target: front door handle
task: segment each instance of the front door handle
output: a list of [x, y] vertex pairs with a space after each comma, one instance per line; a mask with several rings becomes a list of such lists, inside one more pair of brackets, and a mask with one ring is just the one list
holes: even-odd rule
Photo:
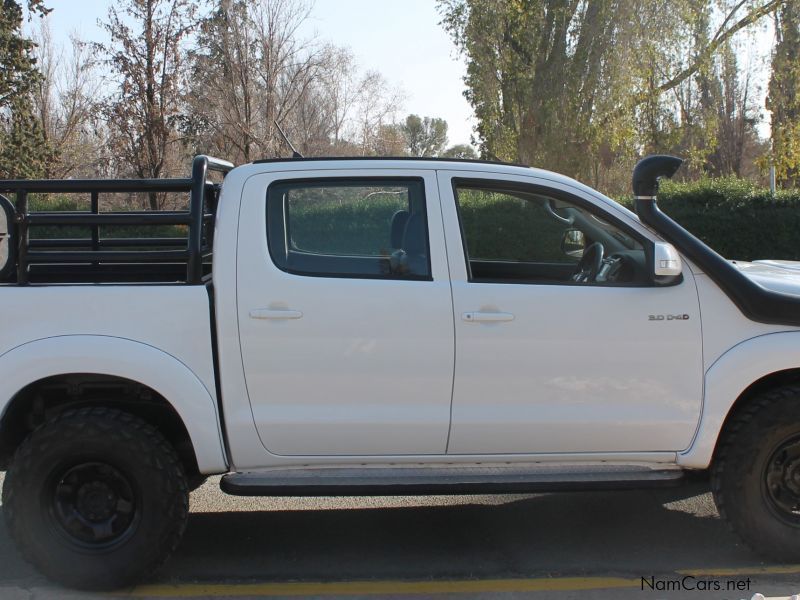
[[502, 312], [466, 312], [462, 314], [462, 320], [469, 322], [504, 322], [513, 321], [515, 317], [512, 313]]
[[269, 319], [273, 320], [286, 319], [299, 319], [304, 315], [301, 311], [282, 309], [254, 309], [249, 312], [250, 319]]

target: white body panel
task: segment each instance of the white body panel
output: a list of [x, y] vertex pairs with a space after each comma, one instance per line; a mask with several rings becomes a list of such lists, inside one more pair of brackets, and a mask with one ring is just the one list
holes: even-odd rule
[[710, 464], [719, 434], [732, 405], [751, 384], [768, 375], [779, 371], [798, 368], [800, 364], [800, 331], [796, 328], [756, 323], [747, 319], [706, 274], [697, 274], [696, 278], [703, 314], [705, 383], [705, 390], [702, 419], [691, 445], [678, 455], [678, 463], [688, 468], [706, 468]]
[[[462, 173], [439, 171], [440, 187], [446, 224], [456, 321], [456, 367], [449, 454], [675, 451], [684, 448], [690, 443], [700, 415], [702, 396], [702, 353], [700, 314], [692, 270], [684, 267], [684, 280], [678, 285], [663, 287], [627, 287], [469, 282], [450, 179]], [[502, 323], [464, 321], [461, 315], [475, 311], [512, 314], [514, 320]], [[594, 203], [594, 198], [577, 188], [553, 184], [534, 177], [505, 177], [516, 182], [552, 186]], [[688, 314], [688, 320], [648, 321], [650, 314]], [[495, 181], [499, 176], [482, 173], [470, 176]]]
[[205, 287], [175, 286], [109, 286], [75, 285], [71, 286], [1, 286], [0, 291], [5, 306], [14, 308], [0, 313], [0, 415], [17, 392], [28, 384], [50, 376], [72, 373], [90, 373], [123, 377], [147, 385], [169, 400], [183, 421], [191, 437], [201, 473], [221, 472], [226, 468], [216, 401], [207, 295]]
[[[216, 332], [226, 435], [231, 454], [226, 466], [217, 408], [206, 290], [201, 286], [0, 286], [4, 310], [0, 315], [0, 414], [20, 388], [43, 377], [71, 372], [100, 373], [133, 379], [155, 389], [172, 403], [189, 431], [202, 473], [308, 465], [512, 462], [653, 464], [703, 468], [708, 466], [721, 425], [736, 399], [753, 381], [775, 371], [800, 367], [800, 330], [748, 321], [713, 283], [682, 256], [684, 280], [680, 286], [660, 288], [471, 284], [467, 281], [459, 228], [448, 177], [452, 175], [530, 181], [566, 190], [598, 205], [653, 241], [659, 240], [630, 211], [571, 179], [536, 169], [482, 164], [352, 160], [255, 164], [235, 168], [225, 179], [216, 224], [214, 262]], [[291, 276], [275, 268], [267, 254], [264, 211], [267, 184], [277, 178], [307, 177], [312, 174], [331, 176], [411, 175], [425, 178], [433, 281], [373, 281]], [[303, 318], [280, 321], [249, 319], [250, 309], [299, 310]], [[460, 314], [490, 310], [513, 315], [513, 321], [464, 322]], [[691, 315], [688, 321], [650, 324], [646, 315], [680, 312]], [[781, 273], [782, 289], [789, 290], [788, 273]], [[436, 194], [437, 169], [443, 182]]]

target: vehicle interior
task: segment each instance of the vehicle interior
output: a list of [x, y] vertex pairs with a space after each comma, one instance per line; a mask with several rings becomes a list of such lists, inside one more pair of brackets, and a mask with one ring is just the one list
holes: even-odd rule
[[557, 283], [604, 285], [638, 285], [648, 283], [649, 277], [644, 246], [636, 238], [577, 204], [531, 192], [463, 186], [457, 186], [456, 191], [471, 281], [480, 282]]
[[[412, 180], [370, 182], [356, 181], [320, 181], [272, 185], [268, 195], [267, 215], [270, 251], [276, 266], [291, 273], [318, 276], [367, 277], [429, 279], [430, 273], [424, 191], [421, 182]], [[528, 191], [458, 185], [456, 194], [470, 278], [477, 282], [552, 283], [603, 285], [640, 285], [649, 281], [645, 248], [635, 237], [576, 203]]]

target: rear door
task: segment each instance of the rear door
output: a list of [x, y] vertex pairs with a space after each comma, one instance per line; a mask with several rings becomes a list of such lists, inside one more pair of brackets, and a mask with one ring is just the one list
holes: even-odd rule
[[434, 171], [371, 170], [346, 172], [336, 170], [275, 173], [252, 177], [245, 186], [239, 225], [237, 300], [243, 365], [253, 416], [263, 445], [272, 453], [280, 455], [373, 455], [440, 454], [446, 453], [454, 359], [454, 327], [440, 207]]

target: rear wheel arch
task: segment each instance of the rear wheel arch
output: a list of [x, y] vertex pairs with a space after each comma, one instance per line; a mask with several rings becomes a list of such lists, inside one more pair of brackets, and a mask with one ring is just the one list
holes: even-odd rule
[[0, 356], [0, 462], [7, 462], [9, 451], [21, 442], [19, 428], [21, 423], [26, 436], [42, 417], [42, 412], [57, 412], [65, 407], [102, 406], [119, 408], [143, 418], [161, 430], [176, 447], [189, 472], [207, 474], [227, 471], [215, 398], [202, 382], [184, 363], [157, 348], [135, 341], [116, 337], [75, 335], [47, 338], [22, 345]]
[[155, 427], [175, 449], [189, 478], [199, 478], [199, 468], [191, 438], [181, 417], [167, 399], [148, 386], [126, 378], [94, 373], [71, 373], [42, 378], [27, 385], [16, 393], [8, 404], [0, 420], [0, 468], [5, 468], [20, 445], [37, 427], [65, 411], [93, 407], [102, 407], [121, 410], [138, 417]]

